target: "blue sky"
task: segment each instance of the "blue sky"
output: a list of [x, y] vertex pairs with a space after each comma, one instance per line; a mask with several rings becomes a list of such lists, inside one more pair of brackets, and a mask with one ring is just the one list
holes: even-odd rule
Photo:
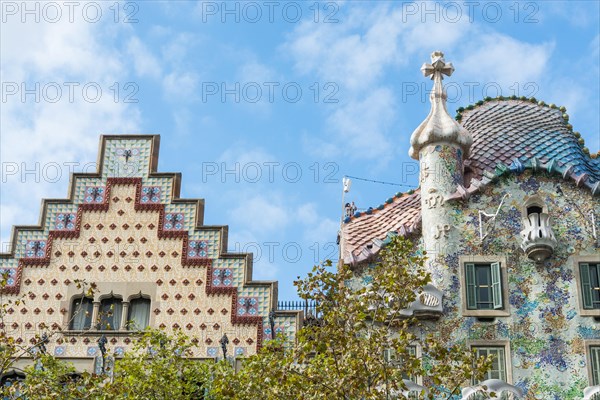
[[[189, 1], [92, 2], [2, 2], [1, 49], [0, 156], [3, 170], [0, 191], [0, 239], [5, 250], [13, 224], [37, 224], [41, 198], [65, 198], [71, 168], [78, 172], [94, 166], [100, 134], [144, 133], [161, 135], [160, 171], [183, 172], [182, 196], [206, 198], [205, 224], [229, 224], [230, 250], [256, 252], [254, 279], [278, 279], [280, 300], [296, 298], [292, 281], [321, 259], [337, 257], [336, 235], [341, 213], [342, 176], [349, 175], [407, 185], [403, 187], [355, 181], [347, 198], [362, 208], [379, 205], [393, 193], [417, 186], [417, 164], [407, 156], [410, 135], [430, 111], [426, 93], [432, 83], [418, 71], [433, 50], [442, 50], [457, 72], [447, 80], [450, 112], [488, 96], [521, 94], [566, 107], [575, 131], [579, 131], [592, 153], [600, 149], [600, 70], [599, 1], [409, 3], [396, 1], [284, 2]], [[55, 164], [60, 165], [60, 177], [56, 177]]]

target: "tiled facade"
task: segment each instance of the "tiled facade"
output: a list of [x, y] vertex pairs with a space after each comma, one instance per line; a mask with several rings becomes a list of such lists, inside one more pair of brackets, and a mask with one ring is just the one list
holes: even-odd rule
[[[357, 271], [369, 271], [361, 267], [373, 262], [389, 235], [396, 234], [409, 237], [416, 243], [418, 252], [427, 251], [426, 267], [432, 276], [433, 284], [443, 292], [443, 310], [435, 320], [423, 321], [424, 327], [437, 333], [443, 342], [467, 344], [482, 353], [504, 356], [495, 366], [487, 378], [500, 378], [522, 395], [517, 398], [555, 400], [582, 399], [586, 387], [600, 384], [600, 358], [595, 366], [593, 357], [600, 343], [600, 306], [584, 307], [583, 296], [594, 296], [594, 283], [585, 286], [581, 269], [600, 263], [600, 159], [584, 147], [578, 133], [573, 132], [564, 109], [532, 99], [487, 99], [459, 111], [456, 121], [448, 121], [441, 78], [444, 61], [438, 57], [433, 64], [438, 74], [435, 78], [431, 113], [411, 137], [411, 155], [420, 161], [420, 187], [413, 192], [397, 194], [381, 205], [345, 219], [341, 235], [341, 260], [356, 266]], [[363, 273], [354, 280], [353, 285], [368, 285], [371, 279]], [[467, 399], [472, 389], [465, 388], [463, 394]], [[535, 241], [534, 252], [525, 244]]]
[[[270, 335], [269, 313], [277, 305], [277, 282], [252, 282], [252, 255], [227, 253], [227, 226], [204, 226], [203, 221], [203, 200], [179, 199], [180, 175], [156, 172], [159, 136], [102, 136], [101, 141], [98, 174], [73, 174], [68, 200], [44, 200], [39, 227], [14, 227], [11, 254], [0, 254], [0, 269], [10, 274], [4, 299], [26, 295], [26, 304], [10, 308], [4, 320], [5, 329], [21, 343], [29, 342], [47, 326], [52, 333], [47, 349], [56, 356], [76, 362], [77, 367], [91, 369], [98, 350], [97, 340], [103, 334], [107, 337], [109, 350], [118, 357], [130, 347], [136, 334], [121, 323], [118, 330], [103, 329], [72, 330], [74, 302], [83, 296], [76, 284], [77, 279], [97, 283], [97, 291], [93, 299], [93, 320], [100, 316], [98, 310], [102, 301], [113, 296], [123, 303], [122, 322], [127, 320], [127, 307], [133, 299], [142, 298], [150, 300], [149, 327], [181, 330], [198, 341], [194, 357], [211, 358], [223, 355], [219, 342], [225, 333], [229, 340], [227, 355], [245, 356], [253, 354]], [[276, 311], [275, 322], [278, 331], [294, 337], [301, 316], [295, 311]]]

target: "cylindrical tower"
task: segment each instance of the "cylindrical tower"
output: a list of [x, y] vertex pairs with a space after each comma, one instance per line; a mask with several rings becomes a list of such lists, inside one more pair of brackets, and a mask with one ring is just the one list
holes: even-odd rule
[[472, 140], [470, 133], [456, 122], [448, 113], [446, 106], [447, 95], [442, 84], [443, 75], [449, 76], [455, 71], [451, 63], [446, 63], [442, 52], [437, 51], [431, 54], [432, 64], [424, 63], [421, 69], [425, 77], [430, 76], [435, 84], [430, 95], [431, 107], [429, 115], [412, 134], [409, 155], [420, 162], [420, 173], [422, 228], [424, 247], [428, 254], [428, 261], [434, 284], [441, 289], [450, 285], [450, 272], [445, 261], [447, 256], [456, 255], [459, 235], [455, 227], [453, 214], [454, 206], [445, 202], [446, 198], [457, 190], [457, 186], [463, 183], [463, 161], [468, 155]]

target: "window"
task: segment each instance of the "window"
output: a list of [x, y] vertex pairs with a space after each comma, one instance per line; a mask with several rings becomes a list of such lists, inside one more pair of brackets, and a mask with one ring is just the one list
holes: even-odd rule
[[111, 297], [101, 301], [99, 311], [99, 320], [98, 329], [103, 330], [117, 330], [120, 328], [120, 324], [122, 315], [122, 303], [121, 299], [115, 297]]
[[130, 301], [128, 316], [128, 324], [127, 328], [130, 330], [142, 330], [147, 327], [149, 323], [150, 307], [150, 300], [143, 298], [138, 298]]
[[600, 346], [589, 346], [590, 362], [590, 368], [592, 376], [591, 383], [593, 385], [600, 385]]
[[499, 261], [491, 263], [465, 263], [465, 269], [467, 310], [499, 310], [503, 309], [503, 298], [502, 275]]
[[1, 377], [0, 380], [0, 387], [8, 388], [14, 385], [18, 382], [23, 382], [26, 378], [26, 376], [22, 373], [14, 371], [11, 371]]
[[[402, 357], [397, 355], [394, 349], [385, 349], [383, 356], [385, 361], [396, 367], [401, 366], [402, 362]], [[406, 347], [406, 351], [410, 357], [417, 357], [417, 349], [416, 345], [410, 345]], [[417, 382], [417, 375], [410, 375], [403, 372], [403, 379], [409, 380], [413, 382]]]
[[472, 348], [474, 349], [478, 357], [486, 357], [491, 355], [495, 356], [494, 357], [492, 364], [491, 370], [487, 372], [483, 380], [494, 379], [499, 379], [506, 382], [507, 380], [506, 364], [505, 353], [505, 347], [501, 346], [493, 347], [489, 347], [477, 346]]
[[600, 263], [580, 263], [579, 266], [583, 306], [584, 309], [600, 309]]
[[93, 302], [91, 298], [85, 297], [81, 298], [81, 297], [74, 300], [72, 306], [71, 316], [70, 329], [75, 330], [79, 330], [90, 329], [91, 325], [92, 316], [93, 310]]

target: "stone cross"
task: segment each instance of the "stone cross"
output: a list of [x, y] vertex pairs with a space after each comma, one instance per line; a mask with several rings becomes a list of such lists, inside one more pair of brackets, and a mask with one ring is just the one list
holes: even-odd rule
[[425, 63], [422, 65], [421, 70], [425, 77], [431, 76], [432, 81], [439, 76], [440, 79], [444, 79], [442, 75], [451, 76], [454, 71], [454, 68], [451, 62], [446, 63], [444, 59], [444, 54], [440, 51], [436, 51], [431, 54], [431, 64]]

